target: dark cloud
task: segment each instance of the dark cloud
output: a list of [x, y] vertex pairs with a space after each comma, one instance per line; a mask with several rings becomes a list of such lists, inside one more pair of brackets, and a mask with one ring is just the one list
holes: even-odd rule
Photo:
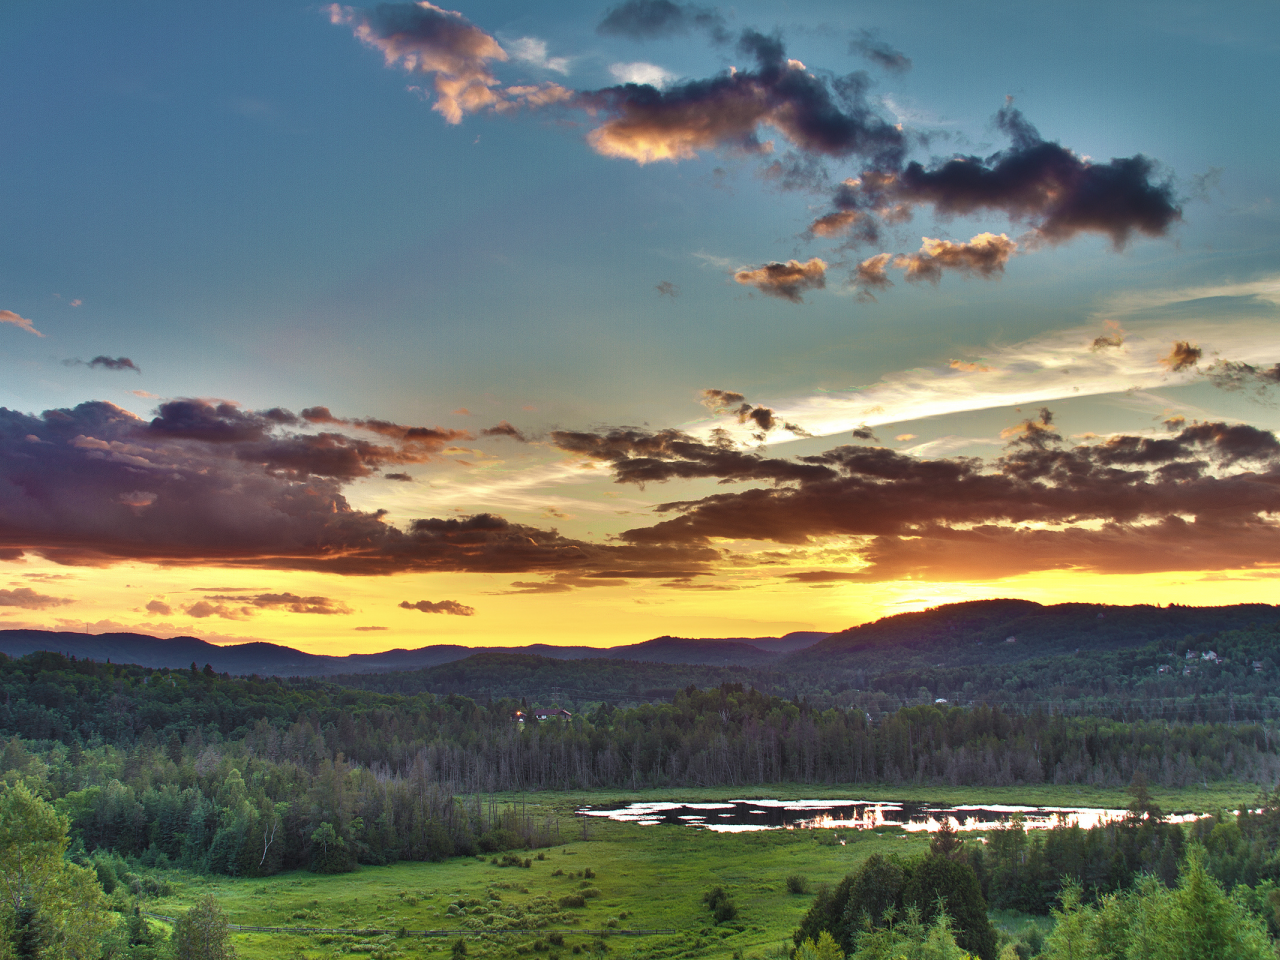
[[1280, 363], [1267, 367], [1258, 367], [1241, 361], [1217, 360], [1202, 372], [1218, 388], [1234, 392], [1251, 390], [1261, 395], [1280, 383]]
[[997, 125], [1011, 138], [1012, 146], [987, 158], [959, 156], [929, 167], [913, 161], [904, 167], [881, 165], [842, 185], [833, 198], [838, 209], [863, 211], [889, 221], [909, 216], [911, 208], [928, 204], [941, 216], [968, 215], [992, 210], [1031, 227], [1033, 239], [1050, 243], [1066, 242], [1084, 231], [1107, 235], [1116, 249], [1123, 248], [1136, 233], [1154, 237], [1165, 235], [1181, 215], [1170, 181], [1156, 182], [1157, 164], [1142, 154], [1101, 163], [1085, 159], [1059, 144], [1043, 140], [1036, 129], [1011, 105], [997, 113]]
[[699, 151], [724, 149], [753, 155], [770, 150], [758, 133], [764, 124], [778, 130], [796, 150], [809, 155], [833, 157], [861, 156], [879, 166], [898, 166], [905, 155], [906, 141], [902, 132], [874, 112], [865, 95], [865, 82], [857, 76], [834, 78], [809, 72], [801, 63], [787, 58], [781, 40], [746, 29], [739, 39], [739, 52], [756, 60], [757, 70], [732, 70], [710, 79], [688, 81], [660, 90], [650, 85], [628, 84], [577, 94], [574, 103], [605, 120], [587, 136], [589, 142], [600, 154], [631, 159], [643, 164], [660, 160], [692, 159]]
[[473, 616], [476, 612], [474, 608], [462, 604], [456, 601], [446, 600], [435, 602], [421, 600], [414, 603], [403, 601], [398, 606], [404, 609], [416, 610], [426, 613], [446, 614], [457, 616]]
[[862, 30], [856, 38], [849, 41], [849, 53], [860, 55], [884, 70], [895, 73], [905, 73], [911, 69], [912, 61], [907, 56], [876, 37], [870, 31]]
[[1198, 346], [1182, 340], [1173, 343], [1169, 354], [1159, 361], [1173, 372], [1179, 372], [1197, 365], [1203, 355], [1203, 350]]
[[159, 415], [150, 422], [150, 432], [160, 437], [193, 440], [209, 443], [232, 443], [261, 440], [274, 426], [274, 422], [251, 412], [241, 410], [238, 405], [221, 401], [217, 402], [193, 399], [164, 402], [158, 409]]
[[40, 594], [28, 587], [20, 587], [13, 589], [0, 589], [0, 607], [12, 607], [30, 610], [42, 610], [74, 603], [73, 599], [63, 598]]
[[1050, 444], [1062, 442], [1062, 437], [1052, 428], [1053, 414], [1047, 407], [1040, 410], [1037, 418], [1028, 418], [1017, 425], [1002, 431], [1001, 436], [1015, 446], [1020, 445], [1042, 450]]
[[599, 34], [606, 36], [620, 36], [635, 40], [656, 39], [688, 34], [694, 29], [706, 29], [717, 42], [726, 42], [729, 38], [724, 17], [714, 8], [704, 8], [689, 4], [678, 4], [668, 0], [628, 0], [609, 10], [596, 29]]
[[510, 438], [522, 442], [528, 442], [528, 438], [519, 430], [507, 421], [503, 420], [495, 426], [481, 430], [482, 436], [490, 436], [494, 437], [501, 436]]
[[768, 263], [760, 267], [740, 270], [734, 274], [734, 280], [740, 284], [752, 286], [766, 294], [796, 303], [803, 302], [802, 293], [807, 290], [824, 288], [827, 262], [815, 257], [804, 263], [794, 260]]
[[904, 270], [906, 280], [915, 282], [926, 280], [935, 284], [940, 281], [943, 270], [952, 270], [968, 275], [976, 275], [989, 279], [1002, 273], [1009, 258], [1016, 250], [1018, 244], [1003, 234], [997, 235], [987, 232], [978, 235], [963, 243], [924, 238], [919, 253], [894, 256], [893, 265]]
[[383, 475], [385, 479], [401, 482], [413, 482], [413, 478], [410, 474], [404, 473], [387, 473]]
[[860, 440], [880, 443], [879, 439], [871, 428], [864, 425], [856, 428], [852, 432], [852, 438], [856, 440]]
[[146, 605], [145, 609], [150, 613], [163, 616], [170, 616], [173, 612], [172, 606], [163, 600], [151, 599]]
[[717, 443], [707, 443], [675, 429], [651, 432], [628, 428], [617, 428], [604, 433], [553, 431], [550, 439], [561, 450], [611, 464], [616, 482], [642, 484], [674, 479], [717, 478], [722, 482], [757, 481], [784, 482], [828, 474], [826, 466], [765, 457], [739, 450], [727, 439]]
[[1271, 519], [1280, 508], [1280, 444], [1272, 433], [1244, 425], [1195, 424], [1165, 438], [1117, 436], [1098, 443], [1062, 448], [1052, 438], [1052, 416], [1044, 410], [1038, 419], [1023, 424], [1017, 442], [993, 463], [974, 458], [925, 460], [884, 448], [844, 446], [798, 461], [819, 470], [775, 485], [658, 506], [672, 518], [624, 533], [625, 541], [650, 544], [706, 543], [716, 539], [770, 540], [799, 545], [832, 535], [857, 538], [856, 554], [863, 566], [803, 575], [816, 582], [832, 579], [875, 580], [904, 578], [969, 579], [1014, 575], [1032, 570], [1082, 568], [1108, 572], [1235, 568], [1280, 562], [1280, 527]]
[[669, 297], [673, 299], [678, 298], [680, 291], [679, 286], [669, 281], [662, 281], [655, 285], [655, 289], [660, 295]]
[[101, 368], [109, 370], [131, 370], [141, 374], [140, 368], [130, 359], [126, 357], [112, 358], [104, 355], [100, 355], [87, 362], [79, 359], [73, 359], [62, 361], [65, 366], [87, 366], [91, 368]]
[[[370, 575], [428, 571], [553, 574], [559, 572], [700, 570], [720, 557], [718, 549], [590, 543], [486, 514], [465, 518], [412, 520], [400, 528], [386, 523], [383, 513], [354, 510], [341, 493], [346, 482], [379, 464], [426, 456], [414, 445], [386, 444], [389, 453], [355, 441], [341, 443], [328, 434], [280, 434], [276, 421], [222, 402], [176, 401], [149, 423], [110, 403], [93, 402], [32, 416], [0, 407], [0, 549], [10, 560], [29, 552], [63, 564], [102, 565], [131, 560], [178, 565], [209, 565]], [[195, 615], [244, 617], [258, 608], [246, 601], [205, 601]]]

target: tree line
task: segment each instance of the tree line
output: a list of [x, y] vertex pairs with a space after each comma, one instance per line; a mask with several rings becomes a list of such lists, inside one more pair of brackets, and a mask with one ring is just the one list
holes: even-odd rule
[[622, 709], [604, 704], [567, 722], [515, 722], [516, 700], [480, 702], [459, 695], [401, 696], [319, 682], [224, 677], [207, 670], [153, 670], [36, 654], [0, 663], [0, 774], [34, 781], [67, 817], [84, 848], [234, 875], [266, 874], [298, 866], [337, 872], [361, 863], [421, 860], [554, 842], [557, 826], [484, 801], [492, 792], [875, 782], [960, 785], [1055, 784], [1124, 785], [1139, 771], [1152, 782], [1171, 786], [1230, 778], [1272, 783], [1280, 777], [1280, 743], [1264, 724], [1136, 722], [936, 705], [900, 709], [873, 722], [866, 712], [787, 700], [735, 684], [681, 690], [669, 702]]

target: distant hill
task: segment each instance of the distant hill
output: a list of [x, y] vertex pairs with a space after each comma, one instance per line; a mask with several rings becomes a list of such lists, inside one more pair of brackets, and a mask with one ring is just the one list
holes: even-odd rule
[[1280, 621], [1280, 606], [1259, 604], [1207, 607], [1137, 605], [1133, 606], [1069, 603], [1047, 606], [1017, 598], [965, 602], [891, 616], [836, 633], [775, 663], [779, 670], [820, 671], [833, 678], [850, 673], [1011, 663], [1045, 656], [1126, 649], [1157, 641], [1175, 642], [1186, 637]]
[[609, 659], [676, 665], [759, 666], [774, 662], [784, 653], [816, 642], [827, 634], [810, 632], [792, 633], [780, 638], [726, 639], [691, 639], [662, 637], [640, 643], [607, 648], [537, 644], [511, 648], [474, 648], [458, 645], [433, 645], [411, 650], [397, 649], [371, 654], [332, 656], [305, 653], [286, 646], [262, 642], [220, 646], [192, 637], [161, 638], [131, 633], [86, 634], [32, 630], [0, 630], [0, 653], [15, 657], [46, 650], [80, 658], [153, 667], [184, 668], [195, 662], [199, 667], [208, 664], [221, 674], [274, 676], [331, 676], [421, 669], [461, 660], [479, 653], [525, 653], [558, 660]]

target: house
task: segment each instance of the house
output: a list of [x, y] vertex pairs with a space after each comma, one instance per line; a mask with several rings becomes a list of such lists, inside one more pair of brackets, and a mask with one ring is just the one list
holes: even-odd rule
[[1218, 662], [1219, 659], [1215, 651], [1210, 650], [1201, 655], [1201, 660], [1212, 662]]
[[1255, 673], [1261, 673], [1263, 670], [1263, 662], [1259, 660], [1254, 660], [1251, 665]]
[[1169, 665], [1162, 665], [1158, 667], [1157, 673], [1164, 674], [1170, 672], [1171, 668]]
[[1007, 644], [1013, 644], [1017, 642], [1016, 636], [1011, 636], [1007, 638], [1003, 641]]
[[511, 722], [524, 723], [526, 718], [524, 712], [520, 710], [517, 710], [512, 713], [511, 718]]
[[540, 722], [555, 720], [567, 721], [572, 718], [572, 714], [568, 711], [558, 707], [556, 708], [544, 708], [536, 709], [533, 713], [534, 719]]

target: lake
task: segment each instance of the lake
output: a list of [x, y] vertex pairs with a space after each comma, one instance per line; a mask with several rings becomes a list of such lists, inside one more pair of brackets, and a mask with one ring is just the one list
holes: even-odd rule
[[[741, 832], [783, 829], [871, 829], [893, 825], [909, 832], [933, 832], [939, 828], [942, 818], [950, 818], [955, 828], [962, 831], [989, 830], [1007, 825], [1016, 816], [1021, 816], [1026, 829], [1043, 829], [1073, 821], [1085, 829], [1106, 821], [1125, 817], [1127, 810], [1090, 807], [1025, 806], [1001, 804], [956, 805], [913, 802], [799, 799], [795, 800], [756, 799], [715, 802], [641, 802], [612, 806], [585, 806], [577, 810], [578, 814], [646, 825], [670, 824], [698, 827], [719, 832]], [[1169, 816], [1176, 823], [1197, 819], [1197, 813], [1182, 813]]]

